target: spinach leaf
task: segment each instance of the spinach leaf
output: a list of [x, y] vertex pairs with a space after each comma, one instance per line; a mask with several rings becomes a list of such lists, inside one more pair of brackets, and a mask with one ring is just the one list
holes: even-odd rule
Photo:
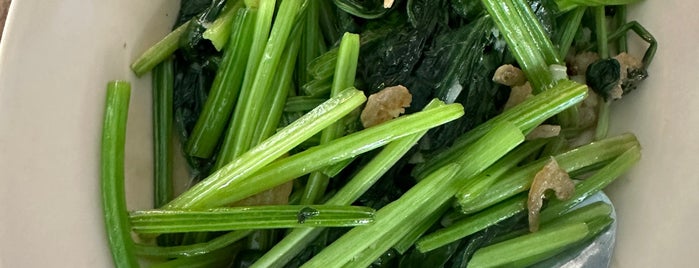
[[589, 87], [606, 100], [611, 99], [612, 90], [619, 84], [621, 77], [620, 64], [615, 58], [610, 58], [608, 59], [603, 59], [590, 64], [586, 73], [586, 82]]
[[480, 1], [466, 0], [451, 0], [451, 7], [456, 14], [461, 17], [468, 20], [472, 20], [482, 16], [485, 11], [483, 6]]
[[[362, 46], [359, 62], [358, 79], [364, 83], [363, 88], [367, 93], [372, 94], [386, 87], [406, 83], [423, 56], [423, 52], [436, 29], [437, 23], [448, 19], [444, 0], [428, 1], [416, 0], [409, 2], [414, 5], [408, 6], [411, 15], [396, 12], [380, 23], [368, 24], [368, 32], [388, 32], [386, 34], [374, 41]], [[376, 25], [382, 25], [382, 28], [394, 30], [386, 31], [378, 29], [371, 29]], [[419, 110], [423, 107], [419, 107], [411, 110]]]
[[528, 0], [529, 4], [532, 10], [547, 34], [550, 39], [557, 29], [558, 31], [556, 16], [558, 12], [558, 6], [554, 0]]
[[182, 0], [180, 4], [180, 9], [179, 14], [173, 29], [183, 24], [196, 16], [200, 14], [210, 7], [213, 1], [211, 0]]
[[[391, 9], [384, 8], [383, 4], [384, 0], [334, 0], [335, 5], [343, 11], [358, 17], [366, 19], [373, 19], [380, 18], [385, 14]], [[394, 2], [394, 7], [396, 4]]]
[[[175, 68], [175, 77], [173, 97], [173, 104], [175, 124], [182, 146], [184, 146], [194, 126], [205, 103], [207, 95], [214, 78], [217, 67], [215, 56], [208, 59], [202, 59], [197, 62], [191, 62], [184, 59], [184, 57], [176, 53]], [[185, 155], [190, 167], [192, 168], [192, 176], [198, 178], [207, 175], [212, 164], [210, 160], [202, 159]]]
[[498, 38], [492, 34], [493, 24], [489, 17], [483, 17], [471, 23], [452, 31], [447, 31], [436, 37], [433, 45], [425, 54], [425, 58], [416, 71], [413, 79], [409, 80], [408, 87], [413, 95], [413, 104], [409, 110], [418, 109], [432, 98], [438, 98], [447, 102], [458, 102], [464, 105], [466, 116], [430, 131], [426, 137], [429, 141], [429, 150], [435, 150], [448, 145], [458, 136], [495, 115], [507, 92], [490, 80], [494, 72], [505, 60], [505, 51], [504, 46], [497, 46]]
[[[205, 30], [205, 25], [214, 21], [225, 4], [226, 0], [182, 0], [181, 9], [175, 27], [187, 21], [192, 21], [180, 40], [180, 48], [174, 55], [174, 70], [175, 76], [173, 98], [173, 104], [175, 124], [182, 145], [185, 145], [203, 107], [220, 62], [221, 53], [216, 50], [210, 42], [202, 42], [202, 35]], [[207, 175], [212, 164], [210, 159], [202, 159], [186, 156], [187, 161], [192, 169], [192, 177], [199, 178]]]

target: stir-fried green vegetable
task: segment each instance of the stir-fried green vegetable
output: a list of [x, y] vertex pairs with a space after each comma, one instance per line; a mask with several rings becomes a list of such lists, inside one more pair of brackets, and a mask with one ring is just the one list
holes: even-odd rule
[[107, 88], [106, 106], [104, 114], [101, 155], [101, 181], [102, 203], [108, 240], [115, 265], [122, 267], [137, 267], [137, 260], [133, 254], [134, 248], [130, 233], [130, 223], [128, 219], [124, 189], [124, 158], [126, 127], [131, 91], [130, 83], [122, 81], [113, 81], [108, 83]]
[[[596, 237], [612, 223], [610, 204], [594, 203], [578, 209], [580, 202], [598, 192], [631, 167], [640, 158], [640, 145], [632, 133], [607, 138], [610, 106], [648, 76], [648, 69], [658, 45], [654, 37], [637, 22], [627, 22], [625, 6], [637, 1], [554, 0], [331, 0], [183, 0], [174, 30], [130, 65], [137, 77], [153, 71], [154, 183], [154, 210], [126, 211], [123, 168], [124, 130], [130, 89], [125, 82], [110, 82], [103, 130], [102, 169], [103, 204], [110, 247], [117, 267], [137, 267], [137, 256], [162, 259], [156, 267], [205, 267], [227, 265], [238, 267], [518, 267], [535, 264]], [[626, 32], [635, 32], [650, 45], [641, 59], [628, 54]], [[172, 156], [181, 150], [191, 169], [189, 178], [172, 178]], [[570, 185], [570, 196], [546, 195], [555, 181], [587, 179]], [[172, 196], [174, 180], [191, 180], [194, 185], [178, 196]], [[558, 169], [547, 176], [566, 176], [542, 184], [539, 177], [553, 161]], [[181, 149], [171, 144], [172, 127], [178, 131]], [[390, 93], [392, 88], [405, 88], [407, 93]]]

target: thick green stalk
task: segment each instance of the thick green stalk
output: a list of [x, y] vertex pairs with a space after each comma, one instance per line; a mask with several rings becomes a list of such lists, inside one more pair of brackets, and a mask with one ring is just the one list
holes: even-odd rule
[[[658, 45], [657, 41], [653, 35], [646, 29], [640, 24], [636, 21], [631, 21], [621, 26], [612, 33], [608, 35], [608, 42], [613, 42], [625, 36], [628, 31], [632, 31], [638, 35], [641, 39], [648, 43], [648, 47], [645, 52], [642, 60], [643, 66], [647, 68], [652, 61], [657, 50]], [[596, 47], [598, 45], [595, 43], [588, 45], [584, 50], [590, 50]]]
[[[254, 138], [258, 123], [264, 113], [269, 112], [269, 104], [265, 103], [268, 95], [273, 95], [271, 91], [274, 75], [278, 68], [284, 50], [303, 2], [298, 0], [282, 0], [281, 4], [262, 54], [260, 54], [258, 66], [250, 73], [246, 74], [246, 78], [243, 83], [242, 93], [235, 111], [232, 124], [233, 132], [232, 152], [223, 156], [221, 161], [225, 163], [247, 151], [254, 146]], [[259, 9], [258, 18], [263, 17], [263, 10], [270, 9], [272, 14], [274, 10], [274, 0], [261, 0]], [[261, 25], [258, 19], [258, 26]], [[253, 43], [253, 50], [256, 44]]]
[[492, 129], [494, 125], [507, 121], [511, 122], [523, 131], [527, 131], [542, 123], [547, 119], [581, 102], [587, 95], [587, 86], [566, 80], [561, 81], [553, 88], [529, 98], [522, 103], [508, 110], [478, 126], [457, 139], [451, 147], [430, 158], [427, 162], [421, 164], [415, 167], [412, 174], [417, 178], [421, 178], [433, 171], [437, 168], [454, 161], [459, 157], [462, 150], [471, 143], [481, 137], [487, 132]]
[[[606, 22], [605, 6], [592, 7], [595, 18], [595, 30], [597, 42], [597, 51], [601, 59], [606, 59], [610, 57], [609, 53], [608, 44], [607, 21]], [[607, 135], [609, 127], [609, 111], [611, 102], [599, 97], [600, 104], [598, 109], [597, 124], [595, 131], [595, 139], [598, 140], [605, 138]]]
[[224, 248], [246, 237], [254, 231], [250, 230], [242, 230], [240, 231], [233, 231], [215, 238], [208, 242], [182, 246], [163, 247], [139, 244], [135, 244], [135, 254], [140, 256], [157, 257], [165, 257], [169, 258], [182, 257], [195, 256], [208, 254], [220, 249]]
[[564, 57], [559, 56], [558, 52], [540, 22], [538, 18], [531, 8], [530, 2], [526, 0], [511, 0], [514, 5], [514, 9], [518, 14], [524, 24], [523, 23], [523, 28], [530, 36], [532, 41], [536, 42], [536, 47], [540, 49], [540, 53], [542, 53], [548, 65], [554, 64], [565, 65]]
[[518, 128], [512, 124], [505, 122], [496, 126], [482, 138], [464, 150], [462, 156], [453, 164], [446, 165], [417, 184], [397, 200], [384, 207], [376, 213], [374, 225], [354, 228], [327, 247], [302, 267], [339, 267], [343, 266], [362, 267], [367, 266], [387, 250], [401, 240], [400, 227], [419, 222], [446, 203], [463, 183], [462, 178], [471, 177], [481, 172], [524, 140], [524, 136]]
[[594, 14], [595, 20], [595, 29], [597, 44], [597, 51], [601, 59], [606, 59], [610, 57], [609, 53], [608, 44], [607, 24], [605, 10], [605, 6], [601, 6], [597, 7], [593, 7], [592, 10]]
[[558, 57], [558, 53], [551, 42], [547, 37], [542, 27], [531, 10], [527, 2], [523, 0], [481, 0], [484, 6], [495, 22], [506, 41], [509, 49], [521, 67], [532, 86], [535, 92], [541, 92], [553, 86], [555, 82], [549, 70], [549, 65], [562, 62]]
[[523, 144], [483, 172], [474, 178], [468, 180], [462, 188], [457, 192], [456, 196], [459, 201], [463, 203], [468, 202], [477, 198], [486, 192], [490, 187], [493, 184], [506, 173], [519, 164], [522, 160], [536, 152], [549, 142], [552, 140], [550, 139], [537, 139], [539, 140], [530, 141]]
[[[558, 155], [555, 158], [561, 168], [571, 173], [583, 170], [587, 168], [596, 166], [612, 160], [634, 146], [638, 146], [638, 142], [634, 136], [630, 134], [626, 134], [610, 138], [589, 144]], [[460, 206], [463, 212], [467, 214], [476, 212], [509, 198], [517, 194], [528, 190], [535, 175], [547, 163], [548, 159], [543, 159], [512, 171], [511, 171], [507, 177], [502, 178], [495, 183], [484, 193], [477, 198], [466, 201], [458, 200]]]
[[247, 177], [283, 155], [302, 142], [346, 115], [363, 103], [366, 99], [363, 93], [355, 89], [349, 89], [344, 91], [336, 97], [329, 100], [322, 105], [313, 110], [260, 144], [216, 171], [208, 177], [178, 197], [167, 205], [167, 209], [204, 208], [210, 202], [215, 201], [221, 196], [220, 192], [231, 189], [230, 184], [234, 181]]
[[585, 223], [588, 225], [589, 232], [586, 238], [587, 239], [591, 239], [595, 237], [605, 230], [607, 229], [607, 227], [611, 225], [615, 220], [609, 216], [602, 216]]
[[307, 96], [295, 96], [293, 97], [289, 97], [285, 103], [284, 112], [305, 112], [313, 109], [323, 102], [328, 99], [322, 98], [318, 98]]
[[[296, 70], [297, 74], [297, 80], [299, 84], [304, 84], [312, 80], [312, 76], [307, 72], [308, 63], [320, 55], [325, 51], [325, 44], [321, 33], [319, 24], [321, 3], [318, 1], [309, 1], [306, 15], [304, 21], [304, 30], [301, 39], [302, 46], [299, 51]], [[322, 46], [318, 46], [319, 42]]]
[[318, 80], [323, 79], [330, 77], [334, 74], [339, 51], [339, 48], [333, 48], [324, 53], [313, 60], [308, 64], [308, 71], [314, 78]]
[[[345, 33], [342, 40], [347, 44], [340, 44], [337, 63], [333, 77], [333, 82], [331, 86], [331, 96], [337, 92], [345, 88], [354, 86], [356, 72], [361, 42], [359, 35], [349, 33]], [[336, 176], [355, 159], [351, 158], [345, 160], [324, 168], [321, 172], [323, 175], [331, 178]], [[338, 122], [323, 133], [325, 137], [321, 136], [321, 143], [323, 139], [330, 140], [336, 136], [340, 136], [344, 134], [344, 127], [346, 123]], [[360, 112], [347, 115], [346, 120], [353, 122], [359, 121]], [[352, 129], [347, 132], [352, 132]]]
[[[574, 196], [567, 200], [563, 201], [556, 199], [549, 200], [549, 205], [541, 212], [542, 229], [556, 227], [566, 224], [577, 222], [583, 222], [590, 223], [602, 216], [610, 215], [611, 209], [610, 205], [596, 203], [570, 212], [570, 210], [588, 197], [598, 192], [626, 171], [639, 160], [640, 154], [638, 146], [633, 146], [593, 175], [577, 185]], [[526, 210], [527, 196], [518, 196], [458, 221], [452, 225], [422, 238], [415, 244], [420, 251], [429, 251], [491, 226], [506, 218]], [[591, 227], [591, 234], [596, 234], [610, 223], [606, 219]], [[526, 234], [529, 230], [521, 230], [505, 236], [505, 238], [513, 238]]]
[[326, 78], [318, 79], [314, 79], [308, 82], [302, 86], [303, 92], [308, 96], [316, 97], [325, 96], [329, 95], [332, 85], [332, 75]]
[[411, 226], [407, 226], [406, 230], [407, 229], [404, 233], [403, 238], [392, 247], [401, 254], [405, 254], [427, 231], [439, 221], [444, 213], [449, 209], [451, 204], [446, 203], [438, 209], [433, 211], [430, 215], [426, 217], [419, 222]]
[[139, 77], [149, 71], [161, 62], [165, 60], [175, 52], [179, 46], [179, 39], [189, 26], [190, 22], [188, 22], [183, 24], [167, 35], [160, 41], [145, 51], [131, 66], [132, 71]]
[[640, 150], [640, 146], [633, 146], [625, 152], [608, 164], [595, 173], [595, 174], [576, 185], [576, 191], [572, 198], [565, 201], [557, 200], [551, 200], [546, 209], [542, 213], [542, 217], [549, 217], [548, 214], [556, 215], [560, 215], [566, 212], [584, 200], [591, 195], [601, 190], [608, 185], [615, 179], [620, 176], [636, 163], [640, 160], [641, 155]]
[[[402, 157], [408, 152], [427, 131], [423, 131], [418, 133], [407, 136], [390, 143], [366, 165], [343, 187], [331, 198], [324, 204], [328, 205], [349, 205], [355, 201], [365, 192]], [[322, 228], [306, 228], [302, 229], [295, 229], [260, 258], [252, 267], [282, 267], [318, 236], [322, 232]], [[429, 104], [426, 109], [431, 108]]]
[[265, 49], [270, 33], [275, 8], [276, 0], [259, 0], [254, 7], [248, 7], [257, 10], [257, 14], [252, 35], [252, 43], [245, 69], [245, 74], [240, 91], [240, 95], [236, 103], [233, 116], [231, 117], [228, 128], [215, 164], [215, 169], [219, 169], [237, 157], [244, 153], [248, 148], [246, 144], [244, 149], [243, 145], [240, 141], [240, 131], [242, 131], [242, 114], [245, 108], [245, 105], [251, 97], [251, 89], [255, 80]]
[[303, 193], [301, 197], [300, 204], [313, 204], [317, 202], [321, 198], [329, 183], [329, 177], [320, 171], [315, 171], [310, 174], [309, 175], [307, 183]]
[[[627, 23], [627, 8], [624, 4], [623, 6], [617, 6], [616, 9], [616, 28], [620, 28]], [[619, 38], [617, 42], [618, 46], [619, 53], [626, 52], [628, 52], [627, 36], [624, 32]]]
[[336, 8], [334, 4], [330, 1], [318, 1], [320, 6], [320, 11], [319, 26], [326, 43], [330, 46], [335, 42], [341, 38], [342, 33], [336, 23], [337, 19]]
[[580, 222], [585, 222], [587, 223], [601, 216], [609, 216], [612, 211], [612, 206], [602, 201], [596, 202], [566, 213], [562, 215], [557, 215], [553, 213], [546, 213], [546, 208], [540, 215], [540, 220], [542, 228], [549, 226], [559, 226], [567, 223]]
[[641, 1], [639, 0], [555, 0], [559, 8], [559, 12], [563, 13], [579, 7], [588, 7], [609, 6], [613, 5], [616, 6], [622, 6], [631, 4]]
[[363, 261], [356, 257], [366, 249], [370, 248], [383, 254], [390, 246], [386, 249], [376, 247], [376, 244], [381, 242], [380, 239], [388, 234], [399, 226], [407, 224], [411, 221], [411, 215], [421, 211], [426, 212], [424, 209], [420, 209], [425, 202], [426, 197], [440, 195], [439, 180], [450, 180], [459, 172], [460, 166], [457, 164], [451, 164], [440, 169], [429, 176], [418, 185], [412, 188], [397, 200], [386, 206], [377, 212], [374, 224], [365, 228], [354, 228], [327, 247], [301, 267], [342, 267], [347, 266], [360, 267], [367, 266], [361, 264]]
[[[439, 181], [441, 187], [437, 192], [441, 194], [425, 200], [425, 206], [420, 209], [420, 212], [410, 217], [416, 223], [406, 222], [402, 225], [417, 225], [443, 206], [448, 204], [450, 199], [448, 195], [454, 194], [456, 190], [463, 184], [463, 178], [469, 178], [481, 172], [487, 167], [523, 141], [522, 133], [510, 123], [505, 122], [493, 128], [493, 130], [470, 147], [465, 149], [462, 156], [456, 162], [462, 167], [457, 176], [453, 177], [452, 181], [446, 180]], [[360, 261], [351, 263], [354, 265], [367, 266], [389, 248], [393, 247], [404, 239], [402, 227], [393, 231], [399, 233], [390, 233], [380, 239], [376, 244], [365, 249], [356, 257]]]
[[585, 13], [586, 9], [585, 7], [580, 7], [575, 9], [570, 13], [566, 15], [562, 29], [565, 29], [561, 33], [559, 40], [559, 55], [562, 59], [566, 57], [581, 24], [582, 18]]
[[[592, 7], [595, 17], [595, 21], [597, 44], [597, 51], [601, 59], [606, 59], [610, 57], [608, 46], [608, 41], [607, 24], [605, 10], [605, 6]], [[608, 134], [610, 114], [609, 113], [611, 102], [600, 96], [599, 99], [600, 104], [598, 108], [597, 123], [595, 131], [595, 139], [597, 140], [604, 139]]]
[[307, 246], [312, 242], [323, 232], [324, 228], [295, 228], [271, 249], [268, 251], [250, 267], [253, 268], [260, 268], [283, 267]]
[[153, 99], [153, 133], [154, 155], [154, 207], [160, 207], [172, 200], [173, 196], [172, 165], [172, 149], [173, 99], [174, 70], [172, 60], [166, 60], [154, 68], [152, 77]]
[[101, 198], [107, 237], [114, 263], [118, 267], [138, 267], [138, 262], [134, 254], [134, 243], [131, 238], [130, 225], [126, 203], [124, 180], [124, 159], [126, 128], [131, 88], [129, 83], [124, 81], [112, 81], [107, 84], [106, 105], [104, 116], [102, 133], [100, 174], [101, 180]]
[[[518, 267], [524, 267], [535, 263], [539, 263], [551, 259], [565, 251], [580, 245], [589, 244], [591, 239], [595, 238], [600, 233], [603, 231], [614, 221], [611, 217], [602, 215], [600, 216], [588, 219], [576, 221], [561, 221], [561, 224], [549, 224], [546, 226], [542, 226], [542, 229], [547, 228], [545, 229], [559, 228], [566, 225], [583, 223], [588, 227], [588, 232], [586, 236], [578, 242], [553, 250], [524, 259], [511, 265]], [[530, 234], [529, 230], [525, 229], [522, 233], [512, 237], [509, 239], [513, 239], [520, 236]], [[576, 217], [576, 215], [572, 215], [570, 216]], [[492, 243], [498, 243], [497, 241]]]
[[210, 92], [203, 109], [192, 131], [186, 147], [188, 154], [201, 158], [210, 158], [219, 142], [231, 115], [246, 71], [247, 57], [251, 49], [252, 41], [252, 32], [255, 21], [256, 11], [246, 8], [238, 10], [233, 26], [233, 32], [230, 36], [231, 39], [225, 49], [221, 65], [215, 76]]
[[[575, 194], [570, 199], [563, 201], [556, 199], [550, 200], [546, 208], [541, 213], [542, 230], [545, 225], [554, 226], [559, 226], [564, 223], [574, 222], [570, 219], [581, 218], [590, 223], [590, 234], [596, 235], [611, 222], [605, 219], [592, 225], [592, 221], [599, 218], [597, 213], [608, 215], [609, 208], [599, 205], [583, 210], [570, 212], [570, 210], [590, 196], [598, 192], [626, 171], [640, 159], [640, 151], [638, 146], [633, 146], [614, 160], [602, 168], [593, 175], [582, 182], [576, 185]], [[440, 244], [438, 238], [448, 239], [450, 235], [456, 236], [475, 232], [495, 224], [504, 218], [497, 216], [513, 215], [526, 210], [526, 202], [527, 198], [523, 193], [521, 197], [516, 197], [500, 204], [489, 208], [477, 214], [469, 216], [452, 225], [424, 238], [427, 242], [421, 242], [433, 247]], [[526, 234], [529, 230], [521, 230], [505, 235], [505, 239], [514, 238]], [[490, 218], [493, 220], [487, 223], [482, 222], [483, 218]], [[569, 220], [566, 213], [571, 215]]]
[[309, 227], [345, 227], [365, 225], [373, 222], [374, 210], [367, 207], [319, 205], [308, 206], [300, 205], [287, 205], [285, 206], [264, 206], [220, 208], [205, 210], [159, 210], [135, 211], [130, 214], [131, 227], [135, 232], [145, 234], [217, 231]]
[[200, 268], [223, 267], [229, 265], [239, 252], [240, 248], [239, 246], [234, 245], [232, 246], [223, 248], [203, 255], [199, 255], [183, 257], [150, 266], [152, 268]]
[[563, 135], [559, 135], [559, 136], [552, 138], [552, 140], [548, 143], [546, 145], [541, 152], [540, 157], [545, 157], [552, 156], [560, 154], [564, 152], [569, 149], [568, 141]]
[[[364, 193], [384, 174], [394, 165], [426, 134], [427, 130], [423, 129], [415, 132], [391, 142], [357, 173], [353, 178], [325, 203], [331, 205], [341, 205], [350, 204], [357, 200]], [[435, 101], [424, 109], [426, 111], [440, 107]]]
[[[547, 213], [545, 208], [540, 215], [545, 215], [545, 217], [540, 217], [540, 228], [543, 229], [551, 227], [560, 226], [571, 223], [584, 222], [587, 224], [592, 224], [592, 222], [597, 221], [601, 218], [607, 218], [611, 214], [612, 208], [609, 204], [599, 201], [560, 215], [549, 213]], [[529, 228], [523, 228], [497, 237], [492, 243], [497, 243], [503, 241], [512, 239], [530, 233]], [[590, 234], [596, 235], [598, 231], [597, 228], [589, 225]]]
[[459, 118], [463, 115], [463, 107], [459, 104], [449, 104], [398, 118], [380, 125], [357, 132], [334, 140], [329, 143], [310, 148], [304, 151], [277, 161], [266, 166], [261, 170], [249, 176], [242, 176], [238, 179], [229, 181], [225, 189], [219, 189], [206, 205], [210, 207], [218, 206], [237, 201], [274, 187], [329, 165], [337, 163], [382, 146], [395, 140], [409, 135], [427, 130]]
[[496, 224], [505, 219], [509, 218], [526, 209], [527, 203], [526, 198], [518, 197], [492, 207], [482, 212], [458, 221], [446, 228], [441, 229], [419, 239], [416, 243], [416, 247], [419, 251], [424, 253], [441, 247]]
[[323, 168], [320, 172], [321, 172], [326, 176], [332, 178], [336, 176], [341, 172], [354, 161], [355, 158], [350, 158], [327, 167]]
[[548, 256], [553, 252], [559, 252], [565, 249], [566, 247], [584, 239], [589, 233], [588, 226], [584, 223], [574, 223], [558, 227], [543, 229], [537, 232], [499, 243], [477, 250], [473, 256], [469, 263], [469, 267], [524, 267], [535, 263], [540, 260], [538, 256], [544, 255]]
[[[332, 97], [336, 95], [341, 91], [354, 85], [355, 78], [358, 61], [360, 45], [359, 39], [359, 35], [350, 33], [345, 33], [341, 41], [338, 54], [338, 58], [333, 78], [333, 82], [330, 93]], [[317, 202], [325, 192], [328, 184], [329, 177], [322, 172], [313, 172], [310, 176], [301, 200], [301, 204], [312, 204]], [[320, 143], [323, 144], [343, 135], [344, 125], [340, 122], [336, 122], [330, 126], [321, 133], [321, 138]]]
[[606, 138], [608, 134], [609, 130], [610, 112], [611, 100], [609, 101], [604, 100], [601, 96], [599, 99], [598, 116], [597, 125], [595, 131], [595, 140], [600, 140]]
[[202, 35], [203, 38], [211, 41], [215, 48], [219, 51], [224, 48], [229, 40], [229, 38], [233, 31], [235, 18], [239, 10], [244, 7], [244, 1], [240, 0], [228, 0], [226, 3], [219, 17], [207, 28]]
[[331, 89], [331, 94], [334, 95], [347, 88], [354, 86], [355, 77], [357, 68], [357, 63], [359, 55], [360, 43], [360, 38], [358, 34], [349, 33], [345, 33], [342, 38], [338, 52], [336, 64], [334, 70], [333, 82]]
[[253, 144], [259, 144], [269, 137], [273, 135], [279, 125], [282, 116], [285, 108], [289, 92], [293, 90], [293, 81], [294, 69], [299, 51], [300, 47], [300, 37], [292, 36], [293, 39], [284, 52], [280, 63], [279, 69], [276, 73], [274, 78], [275, 84], [272, 85], [271, 94], [267, 98], [268, 112], [262, 114], [253, 137]]

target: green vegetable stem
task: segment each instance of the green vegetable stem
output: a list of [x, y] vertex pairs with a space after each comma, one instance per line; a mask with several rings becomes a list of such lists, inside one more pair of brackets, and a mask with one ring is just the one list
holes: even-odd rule
[[[341, 91], [354, 85], [360, 46], [359, 35], [349, 33], [345, 33], [340, 44], [337, 63], [331, 89], [331, 97], [336, 95]], [[311, 204], [316, 202], [323, 195], [328, 184], [329, 177], [321, 172], [313, 172], [310, 176], [301, 200], [301, 204]], [[323, 144], [332, 140], [339, 136], [343, 135], [344, 125], [338, 121], [330, 126], [321, 133], [321, 138], [320, 143]]]
[[402, 239], [398, 227], [419, 221], [446, 203], [455, 191], [455, 186], [462, 183], [460, 178], [473, 176], [486, 168], [523, 141], [524, 137], [519, 129], [510, 123], [505, 122], [497, 125], [482, 138], [464, 150], [461, 158], [452, 164], [445, 165], [421, 181], [402, 196], [396, 201], [377, 211], [374, 224], [369, 226], [354, 228], [330, 245], [309, 261], [302, 267], [338, 267], [346, 265], [363, 267], [368, 265]]
[[252, 43], [251, 35], [255, 21], [256, 11], [251, 9], [243, 8], [238, 11], [233, 24], [234, 32], [230, 35], [231, 39], [226, 47], [221, 65], [217, 73], [205, 105], [187, 142], [186, 150], [190, 155], [202, 158], [211, 158], [233, 110], [245, 72], [245, 68]]
[[[446, 105], [442, 104], [432, 109], [398, 118], [380, 125], [360, 131], [312, 148], [274, 162], [259, 169], [254, 173], [236, 173], [237, 165], [241, 163], [248, 163], [246, 157], [241, 157], [223, 171], [213, 174], [221, 181], [203, 186], [196, 186], [182, 196], [190, 198], [187, 194], [194, 196], [189, 202], [195, 206], [210, 207], [219, 206], [240, 200], [289, 181], [329, 165], [337, 163], [382, 146], [394, 140], [438, 126], [456, 119], [463, 115], [463, 108], [457, 104]], [[274, 136], [287, 134], [283, 131]], [[307, 121], [302, 118], [297, 121]], [[256, 155], [258, 150], [254, 150]]]
[[279, 10], [272, 27], [272, 20], [275, 9], [275, 0], [260, 0], [251, 50], [239, 98], [217, 162], [216, 167], [222, 167], [227, 163], [246, 152], [255, 145], [253, 142], [256, 128], [262, 114], [268, 111], [266, 102], [266, 96], [274, 94], [271, 90], [275, 73], [278, 69], [282, 54], [285, 48], [303, 1], [293, 0], [282, 0]]
[[234, 23], [235, 18], [239, 16], [237, 11], [244, 7], [244, 0], [228, 0], [226, 3], [218, 18], [210, 25], [202, 35], [203, 38], [210, 40], [216, 49], [220, 51], [225, 47], [229, 40], [229, 38], [235, 28]]
[[154, 153], [154, 207], [160, 207], [172, 200], [173, 196], [172, 165], [172, 159], [173, 153], [172, 149], [173, 99], [173, 84], [174, 80], [173, 63], [171, 60], [166, 60], [154, 68], [152, 77], [153, 97], [153, 131]]
[[318, 107], [260, 144], [216, 171], [204, 180], [187, 191], [168, 204], [166, 208], [172, 209], [199, 208], [207, 207], [214, 204], [206, 204], [214, 200], [207, 200], [216, 195], [221, 196], [222, 190], [230, 187], [231, 181], [247, 177], [283, 155], [302, 142], [341, 118], [363, 103], [366, 99], [363, 93], [353, 89], [347, 89]]
[[[423, 131], [401, 138], [390, 143], [366, 165], [343, 187], [332, 197], [324, 204], [328, 205], [349, 205], [355, 201], [365, 192], [402, 157], [425, 135], [427, 131]], [[295, 229], [276, 245], [261, 257], [258, 261], [254, 263], [253, 267], [280, 267], [285, 265], [289, 261], [318, 236], [324, 230], [321, 228], [307, 229]], [[426, 110], [440, 106], [439, 102], [433, 102], [424, 109]]]
[[158, 210], [136, 211], [131, 213], [130, 217], [132, 228], [135, 232], [144, 234], [161, 233], [220, 231], [260, 229], [292, 228], [305, 227], [345, 227], [369, 224], [373, 222], [374, 210], [366, 207], [315, 205], [311, 206], [295, 205], [297, 206], [266, 206], [219, 208], [204, 210]]
[[568, 246], [582, 240], [588, 235], [589, 231], [588, 226], [584, 223], [573, 223], [557, 227], [543, 229], [537, 232], [519, 237], [480, 249], [475, 254], [469, 263], [469, 267], [524, 267], [535, 263], [542, 260], [541, 255], [548, 256], [552, 255], [563, 250]]
[[[548, 159], [543, 159], [516, 169], [509, 172], [502, 177], [497, 178], [497, 181], [488, 188], [478, 192], [468, 188], [462, 188], [456, 197], [463, 213], [473, 213], [490, 206], [517, 194], [528, 190], [535, 175], [545, 164]], [[624, 134], [618, 136], [595, 142], [569, 151], [558, 155], [554, 156], [561, 168], [574, 175], [579, 174], [594, 168], [612, 160], [634, 146], [638, 146], [638, 142], [634, 135], [628, 134]]]
[[101, 198], [107, 236], [114, 263], [118, 267], [138, 267], [138, 262], [134, 254], [134, 243], [131, 238], [131, 231], [126, 204], [124, 180], [124, 159], [126, 128], [131, 88], [129, 83], [124, 81], [112, 81], [107, 84], [106, 104], [102, 134], [101, 157]]
[[169, 57], [179, 48], [179, 40], [186, 31], [190, 24], [190, 22], [186, 23], [181, 25], [153, 46], [144, 52], [131, 66], [132, 71], [138, 76], [141, 76], [155, 67], [155, 66]]
[[546, 91], [529, 98], [521, 104], [503, 112], [499, 115], [464, 134], [455, 140], [454, 144], [447, 149], [435, 155], [430, 157], [428, 161], [418, 165], [412, 171], [413, 176], [420, 178], [439, 167], [454, 161], [459, 157], [461, 150], [493, 128], [494, 125], [506, 121], [511, 122], [521, 129], [528, 131], [532, 129], [549, 118], [581, 102], [587, 95], [587, 87], [583, 85], [567, 80], [562, 80], [556, 86]]

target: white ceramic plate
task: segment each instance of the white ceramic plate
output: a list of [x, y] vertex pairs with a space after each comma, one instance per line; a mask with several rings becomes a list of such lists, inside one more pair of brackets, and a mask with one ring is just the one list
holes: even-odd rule
[[[127, 79], [133, 82], [127, 141], [127, 191], [130, 209], [149, 208], [151, 188], [150, 77], [135, 78], [128, 68], [129, 63], [147, 47], [167, 33], [177, 12], [177, 1], [104, 0], [100, 1], [72, 0], [52, 1], [22, 0], [13, 2], [0, 49], [0, 267], [108, 267], [112, 265], [106, 243], [101, 214], [98, 183], [99, 147], [106, 82], [113, 79]], [[699, 21], [699, 2], [670, 0], [666, 1], [647, 1], [630, 11], [659, 39], [660, 47], [650, 72], [651, 76], [641, 89], [615, 105], [612, 123], [615, 132], [634, 131], [644, 146], [644, 156], [639, 166], [610, 187], [609, 192], [619, 213], [618, 241], [613, 267], [694, 267], [699, 240], [699, 214], [695, 212], [699, 204], [699, 145], [696, 141], [699, 124], [699, 91], [694, 87], [699, 57], [697, 48]]]

